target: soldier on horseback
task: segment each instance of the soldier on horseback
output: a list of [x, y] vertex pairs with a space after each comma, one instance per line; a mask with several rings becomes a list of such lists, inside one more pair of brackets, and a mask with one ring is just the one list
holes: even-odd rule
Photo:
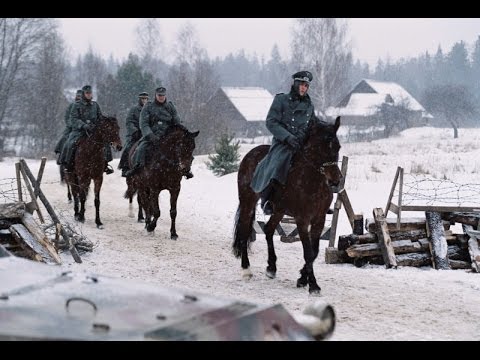
[[76, 94], [74, 102], [70, 103], [66, 110], [64, 119], [65, 123], [66, 126], [61, 138], [58, 142], [54, 150], [55, 153], [58, 154], [57, 164], [61, 166], [60, 159], [60, 155], [62, 151], [64, 145], [72, 129], [71, 125], [70, 116], [71, 110], [76, 102], [80, 101], [83, 91], [80, 89], [76, 91]]
[[132, 147], [142, 136], [139, 124], [140, 115], [141, 111], [146, 103], [147, 103], [150, 95], [146, 92], [141, 92], [138, 96], [138, 104], [130, 109], [126, 119], [126, 130], [127, 128], [126, 143], [118, 167], [120, 169], [122, 169], [122, 176], [125, 177], [127, 172], [130, 170], [128, 160], [129, 153]]
[[[75, 152], [78, 141], [82, 136], [89, 135], [93, 130], [97, 121], [101, 115], [100, 107], [97, 102], [92, 100], [92, 89], [90, 85], [85, 85], [82, 89], [82, 93], [81, 100], [75, 103], [72, 108], [70, 115], [71, 127], [71, 131], [61, 153], [59, 162], [65, 166], [65, 172], [72, 172], [74, 164]], [[114, 172], [113, 168], [108, 163], [113, 159], [110, 145], [106, 145], [104, 149], [105, 163], [104, 173], [109, 174]]]
[[[173, 102], [166, 100], [166, 87], [158, 87], [155, 91], [155, 100], [146, 104], [143, 108], [140, 114], [140, 128], [142, 137], [133, 155], [132, 162], [132, 169], [125, 173], [127, 177], [134, 175], [139, 169], [145, 166], [146, 160], [146, 154], [148, 149], [154, 142], [159, 140], [161, 136], [165, 134], [165, 130], [171, 125], [181, 123], [177, 110]], [[190, 170], [185, 169], [184, 176], [188, 179], [194, 177]]]
[[268, 113], [266, 121], [266, 126], [273, 135], [272, 145], [266, 157], [257, 165], [250, 187], [257, 193], [261, 193], [261, 205], [265, 215], [271, 215], [273, 211], [271, 200], [275, 189], [277, 195], [286, 182], [292, 159], [294, 153], [299, 150], [305, 139], [305, 132], [310, 122], [318, 120], [314, 113], [314, 106], [307, 92], [313, 77], [310, 71], [300, 71], [292, 75], [293, 83], [288, 94], [280, 93], [276, 95]]

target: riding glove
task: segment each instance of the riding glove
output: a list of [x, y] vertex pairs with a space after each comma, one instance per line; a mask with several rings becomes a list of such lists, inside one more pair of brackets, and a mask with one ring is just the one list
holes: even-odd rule
[[285, 140], [287, 144], [295, 150], [295, 151], [299, 149], [300, 147], [300, 143], [298, 139], [294, 136], [293, 135], [289, 135]]

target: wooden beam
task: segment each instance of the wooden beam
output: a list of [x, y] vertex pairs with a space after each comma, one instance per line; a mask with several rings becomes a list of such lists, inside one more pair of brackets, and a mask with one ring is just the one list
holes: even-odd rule
[[22, 202], [23, 201], [22, 188], [20, 172], [20, 163], [18, 162], [16, 163], [15, 164], [16, 173], [17, 189], [18, 197], [18, 201]]
[[345, 189], [343, 189], [339, 191], [338, 196], [343, 204], [352, 229], [353, 229], [354, 225], [354, 219], [355, 215], [351, 204], [347, 193]]
[[31, 260], [50, 262], [47, 260], [51, 260], [48, 253], [47, 254], [36, 240], [28, 231], [22, 224], [13, 224], [10, 228], [11, 233], [15, 239], [28, 254], [28, 256]]
[[[401, 225], [399, 230], [396, 229], [396, 218], [385, 218], [388, 228], [389, 232], [404, 231], [416, 230], [421, 229], [426, 230], [426, 218], [414, 217], [416, 218], [403, 218]], [[375, 219], [367, 218], [365, 222], [365, 228], [368, 232], [372, 233], [376, 233], [376, 228]], [[447, 230], [451, 227], [449, 221], [444, 221], [443, 224], [445, 229]]]
[[[353, 245], [346, 249], [348, 256], [353, 257], [360, 257], [377, 256], [382, 254], [381, 247], [379, 243], [370, 243], [368, 244], [361, 244]], [[417, 242], [413, 242], [409, 240], [400, 240], [396, 241], [392, 241], [392, 246], [396, 254], [418, 252], [422, 250], [421, 245]]]
[[376, 223], [377, 235], [381, 249], [383, 258], [386, 268], [396, 268], [397, 264], [393, 248], [386, 221], [383, 213], [383, 209], [379, 208], [375, 208], [373, 211], [373, 215]]
[[431, 265], [431, 258], [429, 254], [424, 252], [420, 253], [413, 253], [401, 254], [397, 255], [397, 264], [400, 266], [416, 266], [414, 267], [426, 266]]
[[51, 258], [53, 259], [55, 264], [61, 264], [62, 262], [60, 257], [57, 251], [53, 245], [45, 234], [40, 228], [33, 217], [30, 213], [26, 212], [21, 220], [23, 224], [35, 238], [45, 249], [49, 253]]
[[443, 270], [450, 269], [450, 266], [448, 262], [448, 247], [444, 228], [442, 220], [439, 212], [435, 212], [427, 211], [425, 213], [426, 217], [426, 221], [428, 233], [428, 239], [431, 245], [432, 255], [432, 262], [435, 269], [441, 269]]
[[394, 179], [389, 196], [388, 201], [387, 199], [387, 204], [385, 208], [385, 213], [384, 211], [385, 216], [388, 216], [388, 213], [390, 209], [391, 203], [394, 193], [398, 179], [398, 178], [400, 171], [400, 167], [397, 167], [397, 170]]
[[[378, 243], [378, 239], [377, 234], [371, 233], [365, 233], [367, 234], [359, 235], [351, 234], [347, 235], [343, 235], [339, 237], [338, 246], [337, 246], [339, 250], [346, 250], [350, 246], [358, 244]], [[421, 239], [425, 239], [427, 236], [426, 230], [418, 229], [419, 230], [398, 231], [390, 232], [390, 238], [394, 241], [404, 240], [415, 241]]]
[[472, 270], [478, 273], [480, 272], [480, 251], [478, 242], [480, 238], [480, 231], [474, 229], [469, 225], [463, 225], [462, 227], [469, 237], [468, 242], [468, 249], [471, 261], [471, 266]]
[[43, 176], [45, 166], [46, 162], [46, 157], [42, 157], [40, 166], [35, 184], [34, 185], [34, 190], [35, 198], [38, 198], [38, 189], [40, 186]]
[[[69, 236], [62, 225], [61, 230], [62, 236], [64, 239], [72, 256], [77, 263], [81, 263], [82, 261], [74, 245], [70, 241]], [[53, 208], [45, 196], [40, 187], [39, 190], [39, 197], [42, 202], [47, 210], [52, 219], [55, 224], [61, 223], [56, 214]], [[25, 169], [26, 174], [30, 180], [35, 180], [30, 170], [27, 166], [21, 167]], [[24, 160], [22, 158], [19, 162], [26, 165]]]
[[440, 217], [444, 220], [452, 222], [459, 223], [467, 225], [471, 225], [472, 227], [477, 228], [480, 222], [480, 213], [457, 212], [442, 212]]
[[35, 179], [29, 181], [29, 179], [26, 173], [26, 169], [25, 169], [27, 166], [26, 162], [22, 159], [20, 161], [20, 171], [24, 179], [27, 189], [34, 204], [41, 223], [45, 223], [44, 219], [37, 201], [31, 186], [30, 181], [34, 184], [35, 184]]
[[325, 250], [325, 262], [328, 264], [349, 263], [353, 263], [354, 259], [349, 257], [346, 252], [346, 251], [335, 249], [337, 248], [331, 247], [327, 247]]
[[397, 227], [396, 225], [397, 230], [399, 230], [401, 225], [401, 212], [404, 211], [402, 204], [403, 192], [403, 183], [404, 173], [404, 169], [400, 167], [399, 178], [399, 193], [398, 197], [397, 222]]
[[330, 230], [329, 247], [334, 247], [335, 243], [337, 229], [339, 214], [340, 208], [341, 210], [342, 201], [339, 195], [339, 193], [344, 187], [345, 182], [347, 173], [348, 165], [348, 157], [343, 156], [342, 161], [341, 172], [343, 176], [336, 190], [337, 196], [334, 206]]

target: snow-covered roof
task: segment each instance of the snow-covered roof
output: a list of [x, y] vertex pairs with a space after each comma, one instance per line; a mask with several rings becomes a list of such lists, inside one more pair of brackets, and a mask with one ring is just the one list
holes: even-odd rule
[[337, 116], [369, 116], [373, 115], [378, 111], [378, 107], [385, 102], [385, 95], [381, 94], [369, 93], [353, 93], [346, 107], [329, 107], [326, 111], [326, 115], [334, 117]]
[[378, 106], [389, 99], [393, 100], [393, 104], [398, 105], [403, 104], [412, 111], [422, 111], [422, 116], [424, 117], [433, 118], [414, 97], [398, 84], [393, 82], [387, 82], [368, 79], [363, 79], [354, 87], [354, 91], [363, 82], [367, 84], [375, 93], [353, 92], [350, 94], [350, 98], [346, 106], [337, 108], [331, 107], [327, 109], [327, 115], [332, 116], [338, 115], [365, 116], [373, 115], [378, 108]]
[[266, 121], [267, 114], [273, 101], [273, 95], [267, 90], [261, 87], [220, 87], [236, 108], [247, 121]]

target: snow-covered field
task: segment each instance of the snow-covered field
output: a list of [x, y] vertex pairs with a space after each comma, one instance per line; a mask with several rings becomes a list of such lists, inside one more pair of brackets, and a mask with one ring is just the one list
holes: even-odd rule
[[[82, 255], [83, 264], [76, 264], [68, 252], [62, 254], [64, 268], [86, 271], [155, 283], [161, 285], [192, 289], [213, 295], [266, 304], [281, 303], [292, 313], [302, 312], [305, 306], [316, 299], [308, 296], [308, 290], [295, 288], [299, 269], [304, 265], [301, 243], [286, 244], [276, 241], [278, 278], [271, 280], [264, 275], [267, 258], [266, 244], [261, 235], [252, 245], [250, 260], [254, 277], [248, 282], [241, 280], [240, 259], [234, 258], [231, 252], [233, 220], [237, 205], [236, 173], [217, 178], [206, 167], [207, 156], [197, 156], [193, 165], [194, 179], [183, 181], [178, 203], [177, 230], [180, 238], [176, 241], [169, 240], [169, 196], [167, 192], [161, 194], [162, 215], [154, 236], [147, 236], [141, 224], [128, 217], [128, 201], [122, 198], [127, 185], [117, 169], [113, 175], [105, 176], [101, 194], [101, 217], [106, 229], [100, 230], [95, 228], [93, 196], [92, 191], [87, 201], [86, 222], [79, 228], [96, 246], [93, 252]], [[382, 266], [368, 265], [361, 269], [349, 264], [327, 265], [324, 260], [324, 250], [328, 242], [322, 241], [320, 255], [314, 267], [318, 283], [322, 289], [321, 298], [333, 306], [337, 315], [337, 326], [331, 340], [480, 340], [480, 275], [463, 270], [438, 271], [427, 268], [405, 267], [388, 271]], [[339, 156], [349, 156], [349, 166], [345, 186], [356, 213], [363, 213], [365, 218], [372, 217], [373, 207], [385, 207], [397, 166], [403, 166], [406, 172], [464, 183], [480, 184], [480, 129], [460, 129], [460, 139], [453, 139], [452, 129], [417, 128], [404, 131], [399, 137], [367, 143], [344, 144]], [[55, 161], [49, 160], [46, 167], [41, 187], [57, 211], [73, 216], [73, 205], [67, 203], [65, 186], [59, 183], [58, 169]], [[14, 158], [6, 158], [0, 165], [0, 180], [15, 177]], [[343, 209], [340, 215], [338, 234], [350, 234], [351, 229]], [[30, 167], [35, 174], [39, 165], [38, 160], [27, 160]], [[256, 145], [242, 144], [243, 154]], [[424, 216], [420, 213], [411, 213], [404, 216]], [[118, 159], [113, 162], [115, 168], [118, 163]]]

